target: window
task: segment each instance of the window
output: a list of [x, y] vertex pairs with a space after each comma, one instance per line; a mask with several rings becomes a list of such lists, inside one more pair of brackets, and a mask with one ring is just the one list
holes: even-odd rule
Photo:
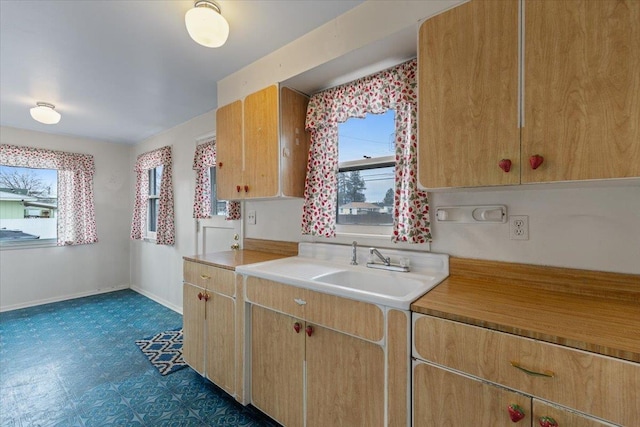
[[0, 165], [0, 243], [5, 244], [31, 244], [45, 241], [56, 242], [57, 238], [58, 199], [57, 194], [58, 171], [54, 169], [41, 169]]
[[149, 184], [148, 207], [148, 218], [147, 225], [148, 223], [147, 237], [154, 239], [157, 231], [158, 216], [159, 208], [159, 197], [161, 184], [163, 165], [148, 170], [149, 176]]
[[221, 215], [226, 217], [227, 213], [227, 201], [222, 201], [217, 199], [216, 180], [216, 166], [209, 167], [210, 175], [210, 183], [211, 205], [211, 216]]
[[393, 222], [395, 155], [395, 114], [392, 109], [383, 114], [369, 114], [364, 118], [351, 118], [338, 126], [338, 154], [339, 158], [337, 220], [337, 225], [384, 226], [391, 226]]

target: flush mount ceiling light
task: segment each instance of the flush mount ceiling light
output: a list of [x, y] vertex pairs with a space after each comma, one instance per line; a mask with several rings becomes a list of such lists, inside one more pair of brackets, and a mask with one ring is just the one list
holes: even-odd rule
[[37, 102], [36, 104], [37, 106], [30, 109], [30, 113], [33, 119], [41, 123], [46, 124], [56, 124], [60, 121], [61, 117], [59, 113], [54, 110], [55, 106], [51, 104], [43, 102]]
[[216, 4], [209, 0], [196, 0], [193, 8], [188, 11], [185, 16], [185, 23], [189, 34], [194, 41], [204, 46], [214, 48], [222, 46], [227, 40], [229, 32], [229, 26], [226, 20], [221, 14], [220, 8]]

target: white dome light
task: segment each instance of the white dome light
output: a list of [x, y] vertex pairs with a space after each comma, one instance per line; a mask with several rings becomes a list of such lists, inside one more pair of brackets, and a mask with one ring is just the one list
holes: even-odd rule
[[199, 0], [195, 2], [194, 7], [188, 11], [185, 16], [185, 23], [189, 34], [193, 40], [202, 45], [207, 47], [214, 48], [222, 46], [227, 40], [229, 33], [229, 25], [225, 18], [221, 14], [220, 9], [214, 2], [207, 0]]
[[30, 109], [30, 113], [33, 119], [41, 123], [46, 124], [56, 124], [61, 120], [61, 116], [58, 112], [54, 110], [55, 106], [51, 104], [42, 102], [37, 102], [37, 106]]

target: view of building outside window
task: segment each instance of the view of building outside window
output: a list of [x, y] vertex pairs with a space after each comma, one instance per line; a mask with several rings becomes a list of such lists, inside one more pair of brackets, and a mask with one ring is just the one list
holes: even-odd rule
[[344, 225], [391, 225], [394, 199], [395, 113], [392, 109], [380, 115], [369, 114], [364, 118], [352, 118], [339, 125], [339, 160], [337, 218], [337, 223]]
[[0, 242], [27, 242], [36, 240], [57, 239], [57, 171], [50, 169], [35, 169], [0, 165]]

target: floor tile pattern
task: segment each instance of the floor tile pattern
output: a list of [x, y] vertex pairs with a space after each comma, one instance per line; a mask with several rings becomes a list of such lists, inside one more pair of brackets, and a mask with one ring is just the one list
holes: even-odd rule
[[72, 427], [77, 426], [198, 426], [278, 426], [252, 407], [243, 407], [221, 390], [188, 367], [163, 377], [151, 364], [135, 344], [136, 340], [182, 326], [182, 316], [130, 289], [24, 309], [0, 313], [0, 426], [23, 427], [54, 426]]

